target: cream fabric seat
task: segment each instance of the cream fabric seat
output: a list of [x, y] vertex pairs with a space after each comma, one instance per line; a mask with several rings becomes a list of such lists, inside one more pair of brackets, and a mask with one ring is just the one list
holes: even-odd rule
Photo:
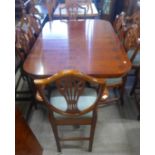
[[[90, 88], [85, 88], [85, 89], [83, 93], [79, 98], [77, 105], [79, 110], [81, 111], [89, 107], [94, 103], [97, 98], [97, 94], [95, 90]], [[50, 99], [50, 103], [55, 107], [58, 109], [62, 109], [60, 110], [66, 111], [67, 109], [67, 103], [64, 97], [65, 96], [62, 96], [58, 90], [55, 90], [51, 92]], [[92, 117], [92, 112], [93, 111], [89, 112], [81, 116], [80, 117], [80, 118], [87, 117]], [[54, 111], [54, 116], [57, 118], [64, 117], [64, 116], [55, 112]]]

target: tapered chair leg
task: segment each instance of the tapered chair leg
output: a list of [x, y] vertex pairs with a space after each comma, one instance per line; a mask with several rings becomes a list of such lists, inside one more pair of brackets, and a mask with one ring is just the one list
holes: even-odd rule
[[131, 88], [130, 95], [133, 95], [138, 84], [139, 79], [138, 75], [140, 71], [138, 68], [135, 72], [135, 78], [132, 89]]
[[93, 144], [94, 136], [96, 126], [97, 116], [97, 114], [95, 114], [96, 116], [95, 116], [93, 121], [92, 122], [91, 128], [90, 131], [90, 136], [89, 147], [88, 151], [91, 152], [92, 152], [92, 148]]
[[125, 92], [124, 94], [125, 90], [125, 86], [127, 79], [127, 75], [123, 77], [123, 83], [120, 88], [120, 96], [121, 106], [125, 105], [124, 104], [124, 96]]
[[120, 92], [120, 96], [121, 106], [125, 105], [124, 104], [124, 88], [121, 88]]
[[51, 114], [49, 114], [49, 120], [51, 124], [51, 126], [53, 130], [54, 136], [56, 141], [57, 149], [58, 152], [61, 152], [61, 148], [59, 140], [58, 132], [57, 125], [56, 126], [55, 122], [52, 121]]

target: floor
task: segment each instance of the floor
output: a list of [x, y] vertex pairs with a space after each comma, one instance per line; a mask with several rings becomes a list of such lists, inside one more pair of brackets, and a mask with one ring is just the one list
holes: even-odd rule
[[[126, 95], [125, 98], [126, 102], [123, 108], [120, 107], [119, 104], [114, 104], [102, 107], [99, 108], [98, 113], [98, 118], [97, 125], [95, 133], [93, 149], [92, 153], [87, 151], [88, 147], [88, 142], [79, 141], [75, 142], [74, 141], [61, 143], [62, 147], [62, 153], [58, 153], [56, 147], [55, 140], [53, 134], [52, 129], [48, 121], [47, 111], [44, 107], [40, 106], [37, 110], [33, 110], [29, 122], [30, 127], [39, 141], [42, 146], [44, 150], [43, 155], [57, 155], [61, 154], [66, 155], [78, 155], [80, 154], [89, 155], [87, 154], [96, 155], [140, 155], [140, 124], [137, 120], [137, 115], [138, 113], [134, 103], [135, 101], [133, 97]], [[88, 126], [83, 126], [79, 128], [74, 128], [71, 126], [67, 126], [60, 129], [61, 136], [71, 135], [73, 134], [78, 136], [80, 134], [88, 134], [89, 128]]]

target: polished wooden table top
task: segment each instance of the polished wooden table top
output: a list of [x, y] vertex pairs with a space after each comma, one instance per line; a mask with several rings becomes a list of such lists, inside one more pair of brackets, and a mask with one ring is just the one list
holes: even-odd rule
[[41, 33], [35, 43], [33, 47], [31, 52], [24, 63], [24, 71], [34, 78], [47, 77], [45, 76], [52, 75], [60, 70], [69, 69], [76, 69], [81, 71], [89, 75], [97, 77], [114, 77], [121, 76], [128, 72], [131, 68], [131, 64], [126, 54], [124, 49], [114, 31], [112, 25], [107, 21], [101, 20], [97, 20], [89, 19], [91, 20], [67, 21], [55, 20], [51, 22], [47, 22], [43, 28]]

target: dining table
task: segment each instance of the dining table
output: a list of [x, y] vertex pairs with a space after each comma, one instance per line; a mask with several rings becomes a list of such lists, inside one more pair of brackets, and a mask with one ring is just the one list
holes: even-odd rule
[[52, 75], [62, 70], [69, 69], [74, 69], [83, 72], [88, 75], [100, 78], [107, 78], [118, 77], [123, 76], [128, 73], [131, 68], [131, 63], [123, 46], [114, 30], [112, 25], [109, 21], [98, 19], [88, 19], [84, 20], [58, 20], [48, 21], [44, 26], [42, 30], [24, 63], [23, 66], [24, 71], [33, 79], [47, 77]]

